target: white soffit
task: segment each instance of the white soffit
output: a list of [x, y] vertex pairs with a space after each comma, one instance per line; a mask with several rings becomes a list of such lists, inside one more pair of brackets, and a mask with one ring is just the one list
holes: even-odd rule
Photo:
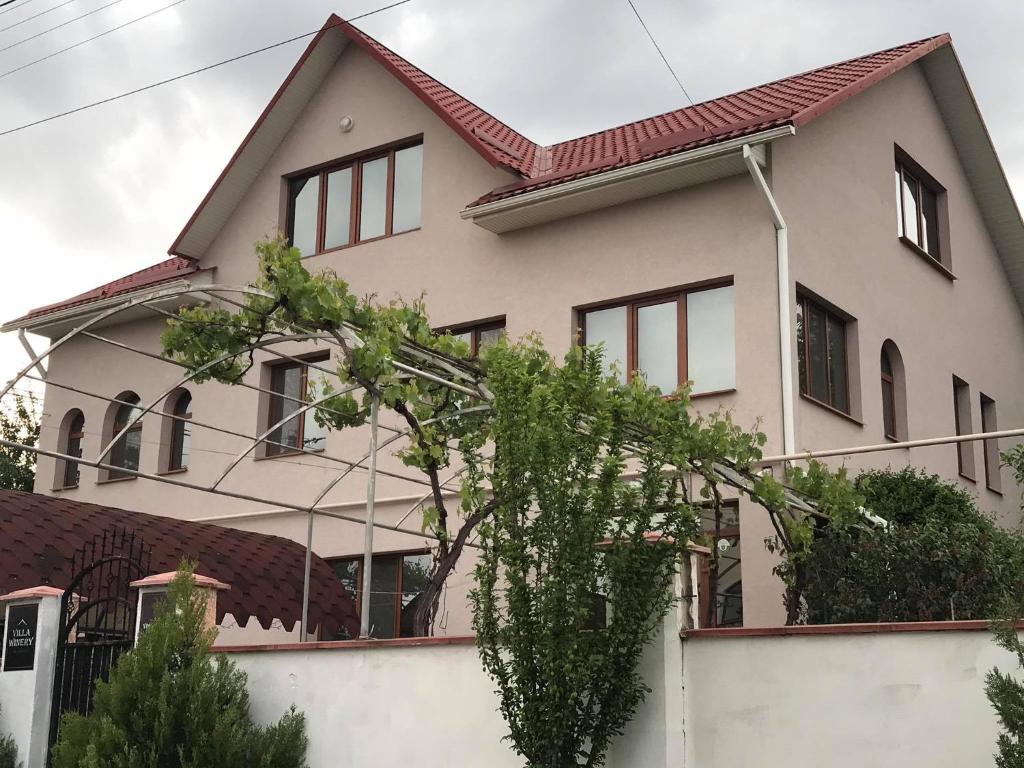
[[518, 196], [486, 203], [463, 210], [461, 216], [488, 230], [499, 234], [625, 203], [747, 172], [742, 156], [742, 145], [750, 144], [755, 159], [763, 167], [766, 163], [765, 142], [771, 139], [792, 135], [795, 131], [790, 125], [751, 136], [739, 138], [681, 153], [667, 156], [522, 194]]
[[265, 117], [245, 140], [241, 149], [207, 200], [203, 203], [174, 252], [198, 258], [202, 257], [221, 230], [223, 225], [253, 185], [259, 175], [351, 40], [338, 26], [325, 31], [323, 38], [311, 51], [305, 61], [300, 63], [276, 100], [269, 106]]
[[957, 57], [951, 46], [946, 45], [921, 59], [920, 63], [946, 126], [952, 138], [962, 165], [994, 245], [1000, 257], [1020, 308], [1024, 313], [1024, 223], [991, 139]]

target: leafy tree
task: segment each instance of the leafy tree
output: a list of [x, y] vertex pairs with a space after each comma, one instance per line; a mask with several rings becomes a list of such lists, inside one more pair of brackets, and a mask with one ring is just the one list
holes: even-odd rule
[[[986, 694], [996, 712], [1004, 731], [998, 735], [996, 761], [997, 768], [1024, 768], [1024, 687], [1017, 677], [994, 668], [986, 676]], [[1024, 651], [1016, 630], [1017, 621], [1007, 621], [996, 624], [996, 642], [1016, 657], [1018, 666], [1018, 676], [1024, 667]]]
[[306, 742], [304, 716], [292, 709], [277, 724], [264, 728], [256, 726], [250, 718], [245, 674], [222, 655], [212, 657], [211, 650], [216, 630], [205, 628], [206, 600], [194, 585], [191, 566], [186, 564], [172, 583], [166, 600], [158, 606], [154, 620], [140, 636], [137, 647], [119, 658], [107, 682], [97, 684], [94, 713], [86, 717], [73, 713], [65, 715], [54, 754], [54, 768], [305, 768]]
[[17, 747], [12, 737], [0, 735], [0, 768], [19, 768], [20, 765], [17, 758]]
[[[37, 401], [33, 395], [25, 396], [15, 393], [12, 408], [0, 408], [0, 438], [33, 448], [38, 442], [40, 431], [40, 410]], [[11, 448], [0, 444], [0, 488], [32, 492], [34, 485], [36, 454], [31, 451]]]

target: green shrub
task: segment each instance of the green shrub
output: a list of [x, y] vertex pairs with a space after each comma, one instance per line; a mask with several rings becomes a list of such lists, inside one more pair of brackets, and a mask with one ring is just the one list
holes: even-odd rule
[[172, 584], [167, 599], [158, 607], [154, 621], [141, 635], [136, 649], [120, 657], [107, 682], [97, 684], [94, 712], [88, 718], [72, 713], [64, 717], [54, 755], [54, 768], [305, 768], [306, 741], [304, 717], [293, 709], [276, 724], [266, 728], [257, 727], [250, 718], [245, 674], [223, 656], [212, 657], [211, 650], [215, 630], [204, 629], [205, 599], [194, 587], [190, 568], [185, 567]]
[[887, 530], [864, 526], [819, 528], [806, 559], [806, 621], [811, 624], [942, 620], [986, 619], [998, 615], [1000, 607], [1016, 594], [1024, 563], [1024, 540], [1019, 533], [998, 527], [990, 516], [980, 511], [969, 494], [956, 485], [911, 468], [898, 472], [870, 471], [858, 477], [855, 484], [869, 510], [891, 522]]
[[17, 749], [15, 744], [13, 738], [0, 734], [0, 768], [19, 768], [20, 765], [17, 759]]
[[[986, 694], [998, 716], [1002, 727], [997, 743], [996, 768], [1024, 768], [1024, 687], [1018, 678], [994, 668], [986, 674]], [[1017, 674], [1024, 668], [1024, 651], [1016, 631], [1016, 621], [1006, 621], [995, 626], [997, 643], [1015, 655], [1018, 667]]]

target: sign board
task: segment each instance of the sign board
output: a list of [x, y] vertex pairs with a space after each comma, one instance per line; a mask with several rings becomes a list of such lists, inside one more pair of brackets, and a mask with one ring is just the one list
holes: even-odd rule
[[39, 606], [37, 602], [32, 604], [13, 605], [8, 608], [8, 618], [4, 640], [4, 672], [14, 671], [33, 670], [37, 637], [38, 612]]

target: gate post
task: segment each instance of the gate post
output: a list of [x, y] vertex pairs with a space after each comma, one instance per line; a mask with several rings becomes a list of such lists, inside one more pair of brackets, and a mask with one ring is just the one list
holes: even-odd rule
[[47, 586], [21, 590], [0, 596], [0, 609], [5, 616], [0, 674], [0, 721], [17, 745], [19, 758], [26, 768], [44, 768], [47, 763], [54, 670], [59, 627], [62, 590]]

